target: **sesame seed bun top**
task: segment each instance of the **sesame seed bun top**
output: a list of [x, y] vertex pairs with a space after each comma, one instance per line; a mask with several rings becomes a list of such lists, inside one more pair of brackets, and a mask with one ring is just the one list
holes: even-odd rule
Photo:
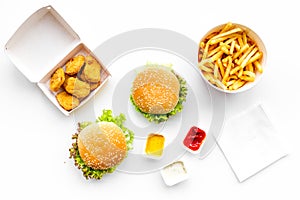
[[180, 85], [179, 81], [175, 75], [168, 67], [158, 66], [154, 67], [150, 67], [146, 67], [143, 71], [139, 72], [133, 82], [132, 93], [132, 97], [134, 102], [139, 109], [143, 112], [153, 114], [165, 114], [170, 112], [174, 109], [178, 102], [179, 98]]
[[95, 123], [88, 126], [82, 130], [79, 134], [77, 144], [78, 142], [78, 149], [81, 157], [85, 164], [90, 167], [94, 169], [107, 169], [117, 165], [125, 158], [127, 150], [126, 142], [125, 137], [120, 127], [112, 122], [98, 122], [100, 123]]

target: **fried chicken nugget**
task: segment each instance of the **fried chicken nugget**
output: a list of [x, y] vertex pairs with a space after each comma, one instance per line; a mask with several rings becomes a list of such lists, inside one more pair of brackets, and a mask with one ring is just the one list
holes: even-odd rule
[[76, 56], [70, 59], [66, 64], [65, 73], [71, 76], [77, 74], [80, 70], [82, 66], [83, 66], [85, 61], [85, 57], [83, 55], [79, 55], [77, 56]]
[[90, 89], [91, 91], [94, 90], [99, 86], [100, 86], [101, 82], [100, 81], [96, 83], [90, 83]]
[[59, 93], [56, 96], [56, 98], [58, 102], [64, 109], [68, 111], [73, 109], [77, 107], [78, 106], [80, 102], [79, 99], [71, 95], [64, 91]]
[[80, 78], [85, 81], [90, 82], [96, 83], [100, 81], [101, 77], [100, 72], [101, 74], [101, 66], [97, 61], [96, 59], [91, 56], [86, 56], [85, 60], [85, 65], [83, 69], [79, 75]]
[[89, 95], [90, 91], [90, 85], [87, 83], [78, 79], [78, 78], [73, 77], [69, 77], [68, 80], [67, 78], [64, 84], [64, 87], [66, 91], [79, 99], [83, 98]]
[[63, 69], [62, 68], [58, 68], [52, 75], [50, 81], [50, 90], [54, 92], [57, 92], [63, 84], [65, 80], [65, 74]]

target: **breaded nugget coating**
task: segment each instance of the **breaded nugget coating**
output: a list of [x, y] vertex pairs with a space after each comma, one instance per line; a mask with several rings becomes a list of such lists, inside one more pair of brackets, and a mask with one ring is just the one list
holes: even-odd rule
[[79, 55], [77, 56], [76, 56], [70, 59], [66, 64], [65, 73], [71, 76], [77, 74], [80, 70], [82, 66], [83, 66], [85, 61], [85, 57], [83, 55]]
[[91, 91], [95, 89], [99, 86], [100, 86], [101, 82], [100, 81], [96, 83], [90, 83], [90, 89]]
[[63, 83], [64, 83], [65, 79], [65, 74], [63, 69], [62, 68], [58, 68], [52, 75], [50, 81], [50, 90], [54, 92], [57, 92], [60, 88]]
[[97, 61], [96, 59], [91, 56], [86, 56], [85, 65], [82, 71], [82, 74], [78, 75], [84, 80], [90, 82], [96, 83], [100, 81], [101, 77], [100, 72], [101, 74], [101, 66]]
[[58, 102], [64, 109], [68, 111], [73, 109], [77, 107], [78, 106], [80, 102], [79, 99], [71, 95], [64, 91], [59, 93], [56, 96], [56, 98]]
[[90, 85], [87, 83], [82, 81], [77, 78], [71, 77], [67, 78], [64, 84], [64, 87], [67, 92], [80, 99], [85, 97], [89, 95], [90, 91]]

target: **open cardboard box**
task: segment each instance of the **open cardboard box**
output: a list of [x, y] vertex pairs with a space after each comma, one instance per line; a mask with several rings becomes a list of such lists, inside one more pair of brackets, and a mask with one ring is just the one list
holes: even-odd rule
[[[5, 50], [10, 59], [23, 74], [32, 82], [36, 83], [43, 92], [58, 109], [67, 116], [87, 102], [104, 84], [110, 76], [109, 72], [102, 63], [81, 41], [79, 37], [76, 33], [58, 13], [53, 7], [49, 5], [38, 10], [29, 17], [18, 29], [9, 40], [5, 46]], [[57, 68], [62, 67], [72, 58], [80, 54], [85, 56], [90, 55], [96, 59], [101, 66], [101, 84], [85, 98], [81, 100], [79, 106], [69, 111], [65, 110], [60, 106], [55, 97], [56, 93], [51, 91], [49, 87], [49, 83], [51, 76]]]

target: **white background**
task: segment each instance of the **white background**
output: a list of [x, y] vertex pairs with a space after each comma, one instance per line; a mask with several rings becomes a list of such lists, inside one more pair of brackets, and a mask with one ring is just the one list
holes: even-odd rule
[[198, 160], [188, 154], [183, 158], [190, 176], [188, 180], [173, 187], [166, 187], [159, 173], [139, 175], [126, 174], [118, 172], [107, 176], [100, 181], [86, 181], [73, 165], [68, 152], [71, 142], [71, 135], [75, 130], [73, 118], [64, 116], [49, 101], [36, 86], [25, 78], [9, 60], [4, 51], [0, 51], [1, 86], [0, 111], [1, 131], [0, 148], [1, 156], [0, 169], [1, 199], [58, 199], [108, 198], [145, 199], [160, 199], [164, 198], [191, 199], [299, 199], [300, 157], [300, 135], [299, 131], [300, 113], [299, 77], [300, 71], [299, 57], [300, 35], [299, 22], [300, 14], [297, 1], [263, 1], [259, 0], [243, 1], [174, 1], [153, 0], [149, 1], [88, 1], [35, 1], [31, 0], [23, 1], [10, 0], [1, 2], [0, 11], [0, 45], [3, 49], [6, 42], [26, 18], [39, 8], [50, 4], [64, 17], [90, 49], [95, 49], [99, 44], [120, 33], [139, 28], [160, 28], [172, 30], [181, 33], [198, 42], [205, 33], [214, 26], [231, 21], [251, 27], [263, 40], [268, 52], [266, 73], [262, 82], [250, 92], [236, 96], [231, 95], [227, 96], [227, 116], [239, 111], [259, 102], [264, 104], [274, 125], [289, 148], [289, 155], [243, 183], [239, 183], [227, 163], [218, 147], [205, 160]]

